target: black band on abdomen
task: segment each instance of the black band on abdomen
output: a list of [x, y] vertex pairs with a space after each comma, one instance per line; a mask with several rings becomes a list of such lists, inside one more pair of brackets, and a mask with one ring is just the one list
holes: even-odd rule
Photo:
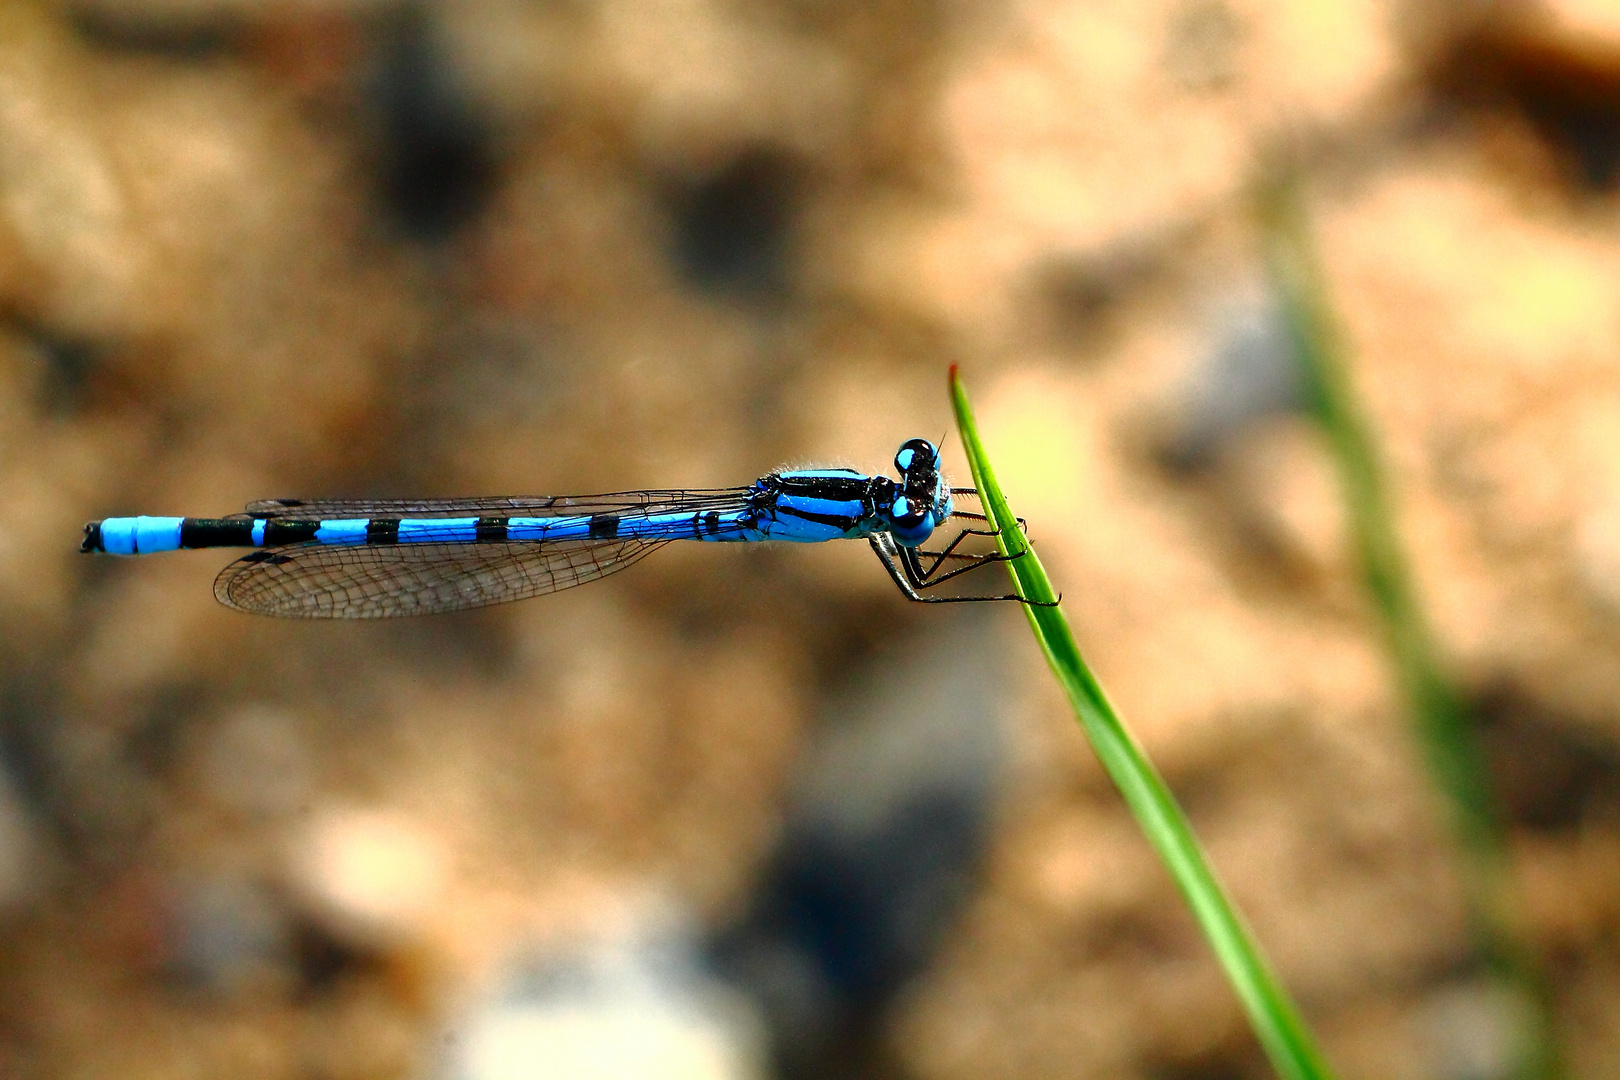
[[252, 547], [254, 521], [241, 519], [204, 519], [186, 518], [181, 521], [179, 547], [186, 549], [221, 547]]
[[380, 518], [371, 518], [367, 523], [365, 533], [366, 543], [371, 544], [393, 544], [398, 542], [400, 523], [400, 518]]
[[275, 547], [292, 544], [306, 543], [314, 540], [320, 523], [316, 521], [293, 521], [272, 519], [265, 522], [264, 547]]

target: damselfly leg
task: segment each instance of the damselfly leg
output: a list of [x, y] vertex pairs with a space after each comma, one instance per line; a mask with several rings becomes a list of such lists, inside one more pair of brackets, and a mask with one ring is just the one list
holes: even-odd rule
[[[1021, 556], [1008, 556], [997, 553], [984, 555], [960, 555], [952, 550], [969, 531], [965, 530], [942, 553], [924, 552], [898, 545], [888, 533], [873, 534], [867, 539], [893, 581], [907, 598], [916, 602], [943, 603], [1009, 601], [1036, 606], [1056, 606], [1056, 601], [1049, 603], [1031, 600], [1014, 594], [959, 596], [931, 596], [923, 594], [923, 590], [930, 589], [952, 578], [992, 563], [1010, 561]], [[948, 559], [966, 561], [967, 565], [941, 573], [936, 572]], [[935, 556], [935, 561], [925, 570], [921, 561], [921, 555]], [[977, 535], [996, 535], [978, 531]]]
[[[909, 554], [916, 567], [918, 578], [929, 586], [990, 562], [1008, 561], [1010, 557], [998, 553], [968, 554], [957, 553], [955, 549], [970, 536], [993, 538], [1000, 534], [994, 530], [980, 530], [963, 528], [942, 551], [936, 552], [917, 549], [899, 548], [901, 552]], [[940, 566], [948, 560], [969, 562], [970, 565], [952, 570], [935, 578]], [[924, 556], [934, 559], [926, 568], [922, 568], [920, 559]]]
[[[990, 520], [986, 515], [957, 510], [950, 516], [980, 521], [989, 522]], [[976, 498], [980, 497], [976, 488], [968, 487], [954, 487], [950, 489], [951, 495], [970, 495]], [[1021, 531], [1027, 534], [1028, 530], [1026, 518], [1014, 517]]]

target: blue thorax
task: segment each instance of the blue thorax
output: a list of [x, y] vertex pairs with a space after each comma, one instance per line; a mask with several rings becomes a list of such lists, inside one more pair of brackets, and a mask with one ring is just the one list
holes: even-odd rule
[[939, 470], [939, 451], [925, 439], [912, 439], [902, 446], [894, 461], [901, 477], [869, 476], [850, 469], [793, 470], [770, 474], [755, 483], [748, 513], [750, 538], [797, 542], [820, 542], [837, 539], [860, 539], [879, 532], [891, 534], [900, 545], [911, 548], [922, 544], [952, 513], [951, 492]]

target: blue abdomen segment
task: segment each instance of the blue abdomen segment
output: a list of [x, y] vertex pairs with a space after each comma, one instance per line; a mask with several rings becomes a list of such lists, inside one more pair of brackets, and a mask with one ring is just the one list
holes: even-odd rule
[[[323, 544], [360, 544], [366, 542], [369, 519], [337, 519], [320, 522], [315, 532], [314, 539]], [[264, 530], [259, 530], [259, 543], [263, 543]]]
[[508, 519], [506, 530], [508, 540], [519, 541], [639, 539], [649, 541], [683, 539], [706, 541], [743, 541], [762, 538], [749, 532], [746, 511], [689, 512], [618, 514], [598, 514], [578, 517], [526, 518], [515, 517]]
[[86, 525], [81, 551], [126, 555], [150, 554], [165, 551], [214, 547], [251, 547], [264, 545], [266, 522], [241, 517], [217, 519], [142, 516], [126, 518], [111, 518]]
[[399, 519], [392, 541], [400, 544], [430, 542], [472, 543], [477, 541], [477, 528], [479, 519], [475, 517], [462, 517], [458, 518], [412, 519]]
[[258, 547], [312, 540], [318, 525], [314, 522], [282, 523], [238, 517], [218, 519], [142, 516], [126, 518], [110, 518], [86, 525], [81, 551], [125, 555], [151, 554], [165, 551], [219, 547]]
[[693, 539], [701, 541], [742, 542], [764, 538], [749, 526], [749, 516], [745, 511], [735, 511], [677, 512], [627, 517], [621, 520], [617, 536], [651, 540], [660, 539]]
[[[99, 538], [99, 550], [116, 555], [132, 555], [177, 550], [181, 547], [181, 528], [185, 518], [140, 516], [127, 518], [109, 518], [92, 527]], [[88, 547], [92, 541], [91, 534], [87, 532], [86, 543]]]

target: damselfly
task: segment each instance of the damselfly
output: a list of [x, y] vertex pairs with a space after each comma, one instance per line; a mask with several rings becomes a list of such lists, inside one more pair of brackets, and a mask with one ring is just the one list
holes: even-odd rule
[[[651, 490], [568, 497], [504, 497], [415, 500], [267, 500], [248, 504], [244, 512], [217, 519], [169, 517], [110, 518], [86, 525], [81, 551], [128, 555], [208, 547], [250, 547], [256, 549], [223, 570], [213, 585], [217, 600], [239, 610], [287, 617], [368, 618], [448, 612], [547, 594], [608, 576], [674, 540], [729, 542], [867, 540], [904, 596], [918, 602], [1026, 601], [1017, 596], [935, 596], [924, 591], [972, 570], [1011, 556], [958, 552], [965, 538], [997, 535], [983, 515], [957, 510], [952, 497], [976, 492], [949, 486], [941, 473], [939, 449], [925, 439], [911, 439], [895, 455], [899, 480], [839, 468], [774, 471], [747, 487], [704, 490]], [[922, 550], [937, 529], [952, 521], [968, 521], [940, 551]]]

